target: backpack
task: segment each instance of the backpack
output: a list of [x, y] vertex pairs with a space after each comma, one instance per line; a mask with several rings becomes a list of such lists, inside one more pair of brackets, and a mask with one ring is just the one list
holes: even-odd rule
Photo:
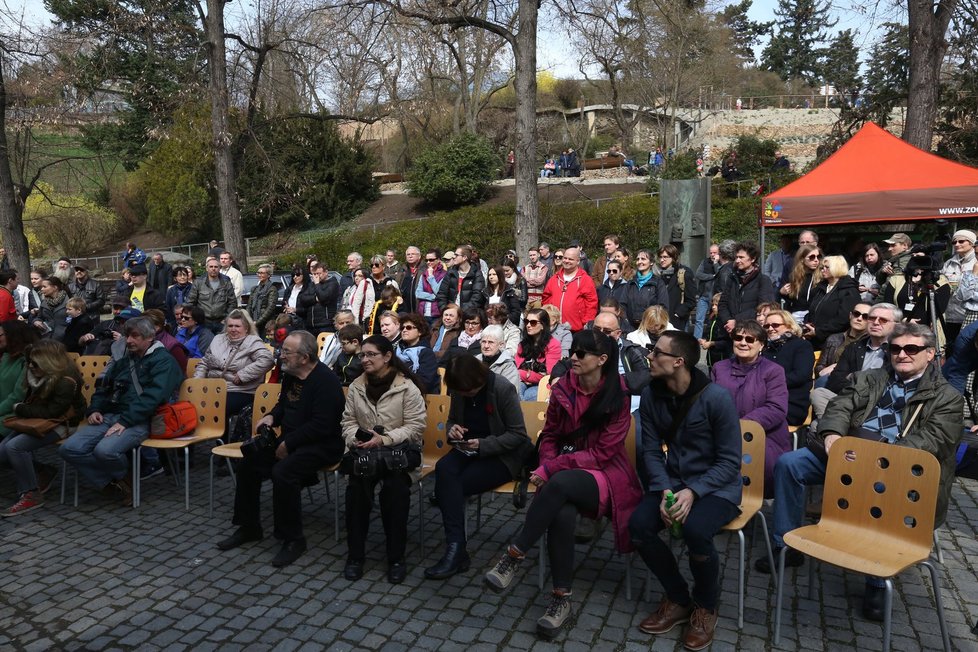
[[243, 442], [249, 440], [252, 436], [252, 429], [253, 407], [250, 403], [230, 418], [228, 429], [229, 435], [228, 442]]
[[196, 410], [193, 404], [187, 401], [178, 401], [173, 403], [161, 405], [151, 419], [150, 430], [150, 438], [157, 439], [172, 439], [187, 435], [194, 431], [198, 422]]

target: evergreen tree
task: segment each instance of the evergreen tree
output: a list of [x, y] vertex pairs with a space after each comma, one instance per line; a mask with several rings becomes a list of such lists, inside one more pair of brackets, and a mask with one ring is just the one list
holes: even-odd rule
[[974, 45], [978, 37], [978, 8], [969, 13], [963, 10], [955, 20], [949, 42], [950, 72], [943, 89], [939, 119], [935, 129], [941, 140], [938, 145], [938, 154], [973, 166], [978, 165], [978, 53]]
[[859, 51], [854, 42], [855, 35], [852, 31], [847, 29], [839, 33], [826, 51], [823, 66], [823, 78], [827, 84], [834, 86], [837, 92], [850, 102], [854, 101], [861, 88], [862, 80], [859, 71]]
[[749, 20], [748, 13], [752, 5], [752, 0], [741, 0], [740, 4], [732, 4], [725, 7], [719, 16], [722, 23], [731, 30], [734, 44], [734, 53], [745, 61], [751, 63], [755, 61], [754, 48], [762, 37], [769, 35], [775, 21], [765, 22], [760, 22]]
[[774, 11], [776, 18], [776, 32], [762, 53], [761, 64], [763, 68], [777, 73], [784, 81], [802, 79], [812, 86], [818, 85], [821, 77], [820, 60], [823, 53], [823, 46], [828, 42], [828, 31], [836, 25], [839, 20], [830, 18], [830, 6], [828, 0], [779, 0], [778, 6]]
[[867, 65], [866, 84], [866, 94], [864, 105], [865, 119], [871, 120], [884, 127], [889, 121], [889, 116], [894, 106], [901, 102], [905, 102], [908, 94], [909, 70], [909, 33], [906, 25], [895, 23], [887, 23], [882, 26], [884, 30], [883, 36], [873, 45]]

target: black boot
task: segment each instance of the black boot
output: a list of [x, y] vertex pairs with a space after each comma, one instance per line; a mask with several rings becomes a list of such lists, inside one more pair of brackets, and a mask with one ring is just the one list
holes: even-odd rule
[[429, 579], [436, 579], [441, 580], [446, 579], [457, 573], [469, 571], [470, 563], [470, 559], [463, 543], [449, 543], [443, 556], [436, 565], [425, 570], [425, 577]]

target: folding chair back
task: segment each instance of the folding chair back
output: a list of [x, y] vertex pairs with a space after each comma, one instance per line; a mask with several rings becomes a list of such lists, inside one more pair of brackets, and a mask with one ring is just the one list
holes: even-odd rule
[[195, 371], [197, 367], [200, 363], [202, 359], [200, 358], [188, 358], [187, 362], [186, 371], [186, 378], [193, 378]]
[[96, 389], [96, 381], [103, 372], [111, 360], [110, 356], [85, 355], [79, 357], [76, 362], [82, 378], [82, 393], [85, 399], [86, 404], [90, 404]]
[[447, 443], [447, 423], [451, 401], [449, 396], [428, 394], [426, 398], [427, 411], [423, 447], [423, 458], [421, 470], [422, 477], [432, 473], [438, 460], [452, 449]]
[[252, 433], [257, 434], [257, 424], [260, 420], [264, 416], [275, 407], [279, 399], [282, 385], [275, 383], [263, 383], [256, 390], [253, 404], [252, 425]]
[[549, 374], [542, 377], [538, 384], [537, 402], [548, 402], [550, 397], [551, 391], [550, 385], [551, 377]]
[[766, 437], [762, 426], [755, 421], [741, 419], [740, 424], [742, 439], [742, 448], [741, 471], [742, 483], [741, 514], [723, 528], [725, 530], [737, 530], [743, 527], [757, 512], [762, 506], [764, 498], [764, 472]]
[[334, 336], [334, 334], [330, 332], [322, 332], [317, 337], [317, 356], [321, 355], [324, 347], [329, 338]]

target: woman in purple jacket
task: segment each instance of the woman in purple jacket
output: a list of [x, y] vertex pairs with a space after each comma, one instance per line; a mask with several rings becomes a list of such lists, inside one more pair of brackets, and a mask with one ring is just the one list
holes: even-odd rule
[[486, 581], [493, 590], [507, 589], [526, 553], [544, 534], [548, 534], [548, 551], [552, 570], [553, 598], [544, 615], [538, 621], [538, 633], [545, 637], [555, 637], [571, 614], [570, 599], [574, 560], [574, 531], [578, 514], [594, 519], [607, 515], [612, 520], [618, 551], [625, 552], [633, 550], [627, 527], [630, 516], [641, 499], [641, 489], [636, 471], [626, 455], [624, 444], [631, 423], [630, 400], [618, 371], [618, 345], [610, 337], [596, 330], [582, 330], [574, 335], [570, 353], [571, 371], [553, 385], [545, 422], [538, 442], [539, 464], [529, 477], [538, 493], [527, 511], [525, 524], [497, 565], [485, 575]]
[[778, 457], [792, 447], [787, 421], [788, 391], [784, 369], [778, 364], [761, 356], [767, 337], [764, 329], [755, 320], [737, 321], [732, 332], [733, 357], [716, 363], [712, 368], [711, 375], [714, 382], [728, 390], [734, 399], [740, 418], [758, 422], [764, 429], [766, 437], [765, 448], [765, 496], [773, 497], [773, 470]]

